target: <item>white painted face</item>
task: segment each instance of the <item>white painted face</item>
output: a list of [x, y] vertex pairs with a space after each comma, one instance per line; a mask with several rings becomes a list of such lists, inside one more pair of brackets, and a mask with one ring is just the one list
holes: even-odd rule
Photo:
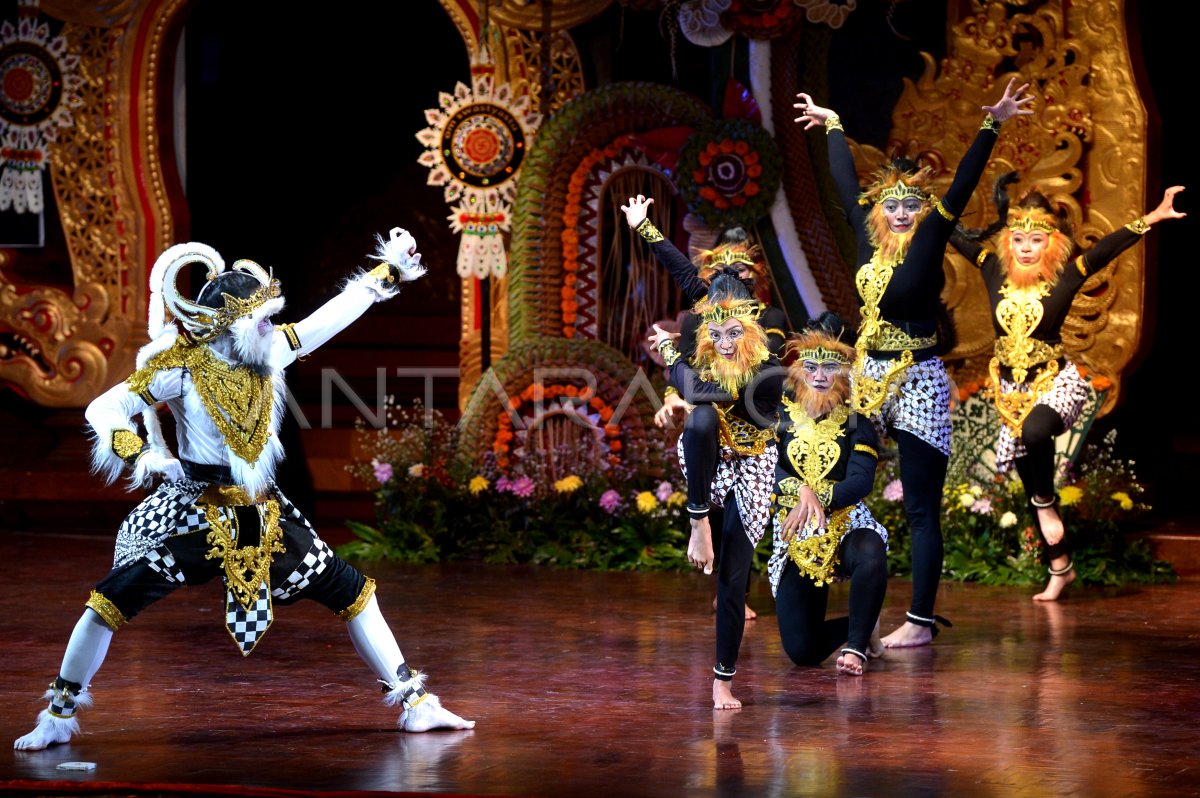
[[1034, 230], [1027, 232], [1020, 230], [1012, 230], [1011, 235], [1012, 252], [1020, 265], [1029, 267], [1037, 265], [1041, 260], [1049, 240], [1049, 234], [1039, 230]]
[[733, 360], [736, 356], [738, 348], [745, 332], [741, 321], [736, 318], [731, 318], [720, 324], [713, 322], [707, 324], [708, 333], [719, 355], [727, 360]]
[[890, 198], [883, 201], [882, 208], [889, 229], [895, 233], [906, 233], [912, 230], [918, 216], [925, 206], [925, 202], [915, 197], [908, 197], [901, 199]]
[[845, 366], [840, 362], [832, 360], [819, 362], [814, 360], [806, 359], [802, 362], [802, 372], [804, 380], [808, 388], [819, 393], [824, 393], [830, 390], [833, 386], [837, 377]]

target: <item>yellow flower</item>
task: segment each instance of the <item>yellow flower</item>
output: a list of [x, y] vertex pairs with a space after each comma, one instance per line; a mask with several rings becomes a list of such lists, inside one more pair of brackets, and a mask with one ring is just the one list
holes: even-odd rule
[[1083, 497], [1083, 490], [1076, 486], [1066, 486], [1059, 492], [1060, 502], [1062, 506], [1070, 506], [1079, 502]]
[[555, 482], [554, 485], [555, 490], [560, 493], [570, 493], [582, 487], [583, 483], [580, 477], [574, 475], [570, 475]]
[[676, 490], [675, 492], [671, 493], [667, 500], [667, 505], [670, 507], [679, 507], [685, 505], [687, 501], [687, 497], [686, 494]]
[[1125, 492], [1119, 491], [1112, 494], [1110, 498], [1113, 500], [1118, 502], [1121, 509], [1124, 510], [1129, 510], [1133, 508], [1133, 502], [1130, 496]]
[[636, 500], [638, 510], [643, 513], [649, 513], [658, 507], [659, 502], [654, 494], [648, 491], [642, 491], [637, 495]]
[[483, 491], [487, 490], [490, 484], [486, 478], [480, 475], [477, 475], [470, 480], [468, 487], [472, 495], [477, 495]]
[[967, 508], [971, 507], [975, 501], [975, 497], [969, 492], [959, 495], [959, 502], [960, 506]]

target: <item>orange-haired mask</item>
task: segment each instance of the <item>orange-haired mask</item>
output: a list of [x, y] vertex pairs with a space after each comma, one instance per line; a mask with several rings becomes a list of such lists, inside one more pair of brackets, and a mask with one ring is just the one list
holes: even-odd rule
[[767, 336], [757, 319], [762, 310], [761, 304], [754, 300], [738, 299], [713, 303], [706, 300], [696, 305], [695, 311], [701, 314], [704, 323], [697, 331], [695, 361], [700, 366], [702, 378], [716, 383], [735, 398], [741, 389], [753, 376], [758, 365], [768, 360]]
[[1059, 229], [1057, 217], [1040, 207], [1019, 207], [1009, 211], [1008, 226], [998, 240], [998, 254], [1010, 281], [1018, 288], [1027, 287], [1037, 283], [1039, 279], [1051, 283], [1055, 282], [1069, 259], [1073, 249], [1073, 241]]
[[788, 369], [785, 386], [791, 390], [796, 400], [811, 418], [820, 418], [836, 407], [847, 402], [850, 392], [849, 371], [855, 357], [855, 349], [819, 331], [808, 331], [790, 340], [787, 347], [788, 355], [796, 357]]
[[929, 212], [935, 198], [924, 189], [931, 175], [931, 170], [923, 169], [915, 173], [903, 172], [894, 168], [889, 168], [877, 173], [875, 182], [864, 194], [860, 201], [872, 204], [867, 220], [868, 237], [883, 262], [896, 262], [903, 259], [914, 232]]

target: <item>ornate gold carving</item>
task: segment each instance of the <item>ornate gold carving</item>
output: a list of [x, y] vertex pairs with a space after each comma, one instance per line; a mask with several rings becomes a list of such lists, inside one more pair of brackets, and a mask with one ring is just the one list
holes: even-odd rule
[[130, 430], [126, 429], [115, 429], [111, 435], [111, 450], [124, 461], [129, 462], [140, 454], [145, 444], [142, 438]]
[[763, 454], [768, 444], [777, 440], [774, 426], [761, 428], [731, 413], [732, 404], [718, 403], [713, 405], [718, 413], [718, 433], [722, 445], [727, 446], [740, 456], [755, 456]]
[[864, 415], [873, 415], [879, 411], [889, 392], [897, 391], [906, 374], [907, 370], [914, 362], [911, 350], [905, 350], [881, 378], [877, 380], [865, 374], [865, 352], [861, 351], [854, 365], [851, 380], [851, 407], [857, 412]]
[[540, 110], [545, 114], [553, 113], [586, 90], [583, 77], [582, 61], [572, 38], [567, 30], [555, 30], [549, 37], [549, 65], [544, 63], [545, 55], [543, 45], [545, 37], [539, 24], [530, 29], [507, 28], [502, 31], [506, 54], [505, 65], [509, 81], [517, 92], [526, 91], [534, 98], [542, 98], [542, 77], [547, 66], [554, 91], [546, 100], [546, 107]]
[[239, 534], [237, 516], [230, 511], [227, 518], [219, 505], [196, 504], [203, 511], [210, 528], [205, 541], [213, 547], [205, 555], [206, 559], [222, 560], [227, 586], [233, 597], [244, 609], [250, 610], [257, 600], [260, 585], [268, 580], [273, 554], [286, 551], [282, 541], [283, 533], [279, 525], [280, 507], [277, 501], [269, 500], [256, 506], [260, 520], [260, 545], [254, 546], [236, 547]]
[[663, 235], [647, 217], [642, 223], [638, 225], [636, 231], [643, 239], [649, 243], [657, 243], [666, 239]]
[[828, 479], [828, 475], [836, 465], [841, 455], [841, 447], [838, 441], [845, 436], [845, 426], [850, 414], [849, 407], [842, 405], [834, 408], [826, 418], [817, 421], [808, 416], [803, 406], [784, 397], [783, 403], [791, 424], [791, 437], [786, 448], [786, 455], [794, 471], [806, 486], [813, 490], [821, 499], [823, 504], [827, 504], [833, 483]]
[[1015, 435], [1020, 435], [1023, 423], [1041, 396], [1053, 388], [1054, 381], [1059, 371], [1057, 360], [1050, 360], [1044, 368], [1039, 368], [1033, 382], [1026, 383], [1028, 390], [1022, 390], [1019, 386], [1010, 391], [1005, 391], [1001, 379], [999, 358], [993, 358], [989, 364], [994, 402], [1001, 420], [1012, 430]]
[[1014, 382], [1024, 383], [1029, 367], [1055, 359], [1062, 355], [1061, 346], [1052, 346], [1032, 337], [1044, 314], [1044, 307], [1041, 300], [1050, 294], [1050, 286], [1040, 279], [1037, 284], [1024, 288], [1017, 288], [1008, 281], [1000, 288], [1001, 299], [997, 304], [995, 312], [996, 319], [1007, 334], [998, 338], [995, 347], [996, 356], [1002, 364], [1012, 369]]
[[115, 632], [128, 622], [121, 611], [106, 597], [102, 594], [93, 590], [85, 606], [96, 612], [106, 624]]
[[130, 375], [126, 381], [132, 391], [139, 393], [146, 389], [159, 370], [182, 367], [187, 368], [208, 414], [224, 438], [226, 444], [233, 453], [250, 464], [256, 462], [270, 434], [273, 411], [273, 386], [271, 377], [261, 375], [247, 365], [233, 366], [221, 360], [205, 344], [194, 344], [181, 337], [172, 348], [151, 358], [146, 366]]
[[[789, 542], [787, 549], [788, 556], [797, 567], [801, 574], [814, 580], [815, 584], [819, 587], [832, 581], [836, 573], [836, 568], [840, 561], [838, 550], [842, 538], [847, 531], [851, 507], [839, 509], [827, 516], [825, 530], [822, 534], [812, 534], [805, 536], [799, 531]], [[782, 512], [776, 517], [779, 522], [783, 521]]]

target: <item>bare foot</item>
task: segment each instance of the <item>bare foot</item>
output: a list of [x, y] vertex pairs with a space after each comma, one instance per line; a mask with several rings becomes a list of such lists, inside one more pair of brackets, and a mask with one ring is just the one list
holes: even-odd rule
[[[1052, 602], [1057, 600], [1064, 589], [1076, 579], [1075, 569], [1071, 568], [1063, 573], [1056, 574], [1052, 572], [1047, 587], [1040, 593], [1033, 596], [1033, 600], [1037, 602]], [[1052, 571], [1062, 570], [1069, 567], [1071, 561], [1069, 561], [1058, 567], [1052, 567]]]
[[721, 710], [741, 709], [742, 705], [740, 701], [733, 697], [731, 688], [732, 682], [718, 679], [714, 679], [713, 686], [713, 701], [714, 709]]
[[890, 634], [882, 639], [882, 644], [887, 648], [900, 648], [917, 647], [929, 645], [933, 640], [932, 628], [917, 625], [909, 621], [907, 621]]
[[867, 662], [865, 657], [848, 649], [844, 649], [837, 658], [836, 662], [837, 672], [855, 676], [862, 676], [865, 670]]
[[1064, 526], [1055, 506], [1036, 508], [1039, 524], [1042, 534], [1048, 545], [1052, 546], [1060, 542], [1064, 536]]
[[[747, 604], [744, 609], [744, 618], [748, 621], [757, 619], [757, 613]], [[715, 596], [711, 607], [715, 613], [717, 606], [717, 599]]]
[[687, 554], [689, 562], [702, 570], [706, 574], [712, 574], [715, 557], [712, 542], [710, 522], [707, 516], [702, 518], [691, 520], [691, 534]]
[[880, 636], [880, 623], [878, 618], [869, 639], [867, 653], [868, 658], [881, 658], [885, 650], [885, 645]]

